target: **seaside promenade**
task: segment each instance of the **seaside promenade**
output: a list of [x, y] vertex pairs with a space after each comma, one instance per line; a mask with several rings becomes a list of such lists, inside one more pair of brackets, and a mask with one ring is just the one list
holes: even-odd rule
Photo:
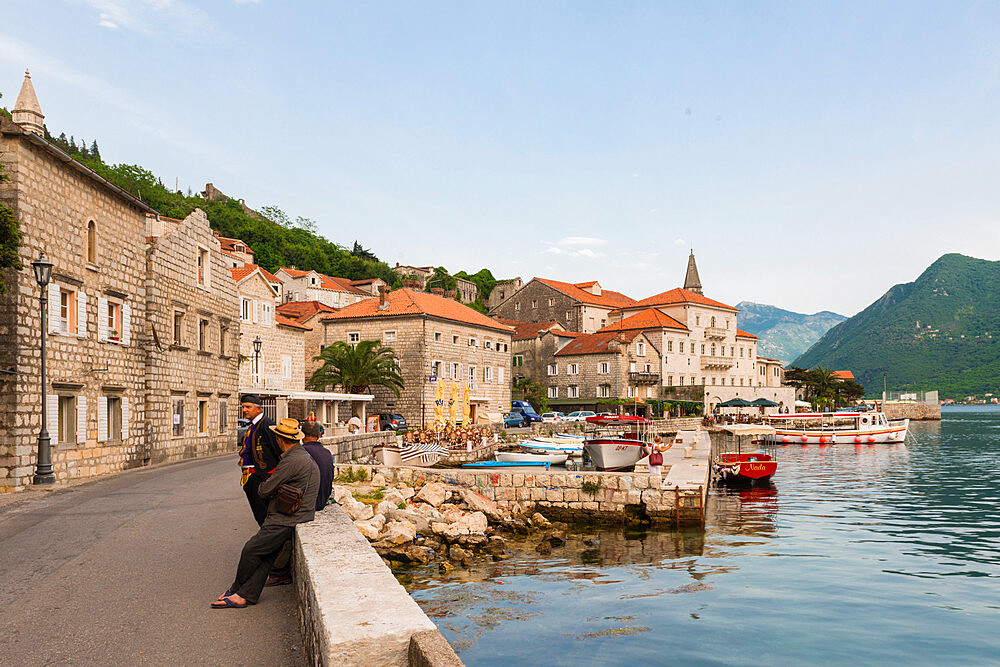
[[259, 604], [242, 610], [212, 610], [208, 604], [231, 583], [242, 545], [256, 530], [230, 455], [135, 471], [51, 491], [31, 490], [0, 498], [0, 542], [3, 546], [0, 574], [0, 634], [3, 638], [0, 665], [22, 666], [56, 664], [95, 665], [305, 664], [296, 619], [296, 599], [292, 586], [266, 588]]

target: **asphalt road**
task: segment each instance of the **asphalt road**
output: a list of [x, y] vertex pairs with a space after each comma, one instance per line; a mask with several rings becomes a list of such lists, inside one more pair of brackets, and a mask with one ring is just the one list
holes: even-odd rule
[[208, 605], [231, 584], [242, 545], [257, 529], [241, 487], [232, 455], [122, 473], [113, 477], [53, 491], [30, 491], [0, 503], [0, 665], [301, 665], [305, 663], [297, 622], [295, 593], [292, 586], [266, 588], [258, 605], [241, 609], [214, 610]]

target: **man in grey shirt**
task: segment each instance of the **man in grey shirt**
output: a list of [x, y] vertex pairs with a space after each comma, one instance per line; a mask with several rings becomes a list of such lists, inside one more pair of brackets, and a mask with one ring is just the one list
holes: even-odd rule
[[[240, 608], [257, 603], [275, 559], [285, 542], [293, 537], [295, 524], [313, 520], [320, 480], [319, 470], [313, 459], [300, 443], [302, 436], [296, 419], [281, 419], [277, 425], [268, 427], [276, 434], [278, 443], [282, 451], [278, 464], [269, 478], [260, 484], [259, 494], [262, 498], [269, 499], [267, 515], [260, 529], [244, 546], [233, 585], [210, 606], [217, 609]], [[276, 509], [275, 495], [282, 484], [288, 484], [303, 491], [303, 498], [299, 509], [294, 514], [283, 514]]]

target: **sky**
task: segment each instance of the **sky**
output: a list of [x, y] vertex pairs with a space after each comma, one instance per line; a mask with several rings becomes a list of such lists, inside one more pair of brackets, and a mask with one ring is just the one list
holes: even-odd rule
[[912, 281], [939, 256], [950, 251], [990, 260], [1000, 259], [1000, 4], [980, 2], [358, 2], [267, 0], [5, 0], [0, 28], [0, 105], [12, 108], [27, 66], [50, 131], [98, 142], [105, 161], [143, 165], [169, 184], [199, 192], [207, 182], [253, 207], [272, 206], [315, 221], [323, 236], [349, 247], [355, 239], [390, 264], [432, 265], [473, 272], [487, 266], [497, 278], [537, 276], [572, 282], [592, 281], [639, 299], [682, 285], [689, 251], [694, 250], [706, 296], [731, 304], [748, 300], [806, 313], [828, 310], [852, 316], [896, 284]]

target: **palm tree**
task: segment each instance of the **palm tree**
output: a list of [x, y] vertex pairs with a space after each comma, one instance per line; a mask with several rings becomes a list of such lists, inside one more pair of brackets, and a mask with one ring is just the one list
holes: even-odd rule
[[313, 359], [324, 362], [312, 375], [307, 383], [310, 389], [322, 391], [331, 386], [340, 386], [345, 393], [366, 393], [370, 387], [383, 386], [395, 392], [396, 396], [400, 396], [400, 390], [404, 385], [399, 366], [392, 349], [384, 346], [380, 341], [364, 340], [354, 345], [341, 341], [334, 342]]

